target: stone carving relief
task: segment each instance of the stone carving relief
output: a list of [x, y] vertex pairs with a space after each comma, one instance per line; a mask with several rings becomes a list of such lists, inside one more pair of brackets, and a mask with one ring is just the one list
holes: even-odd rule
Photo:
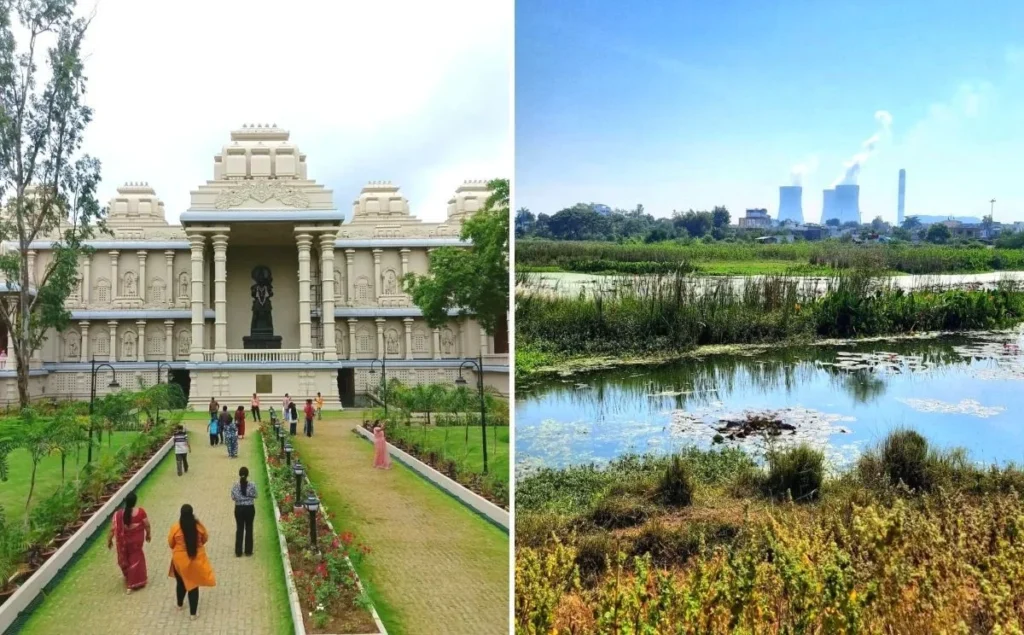
[[309, 199], [301, 190], [277, 180], [261, 179], [255, 179], [242, 182], [239, 186], [223, 190], [219, 194], [215, 202], [215, 206], [218, 210], [241, 206], [249, 199], [262, 203], [275, 199], [287, 206], [303, 209], [309, 207]]
[[125, 297], [130, 298], [137, 297], [137, 287], [136, 274], [133, 272], [129, 271], [124, 273], [122, 286]]
[[386, 295], [398, 295], [398, 286], [397, 275], [394, 269], [387, 269], [384, 273], [383, 277], [384, 281], [383, 288], [383, 293]]
[[166, 300], [166, 283], [160, 278], [154, 278], [148, 289], [148, 298], [152, 303], [163, 304]]
[[82, 297], [83, 281], [84, 283], [83, 276], [79, 275], [75, 278], [75, 282], [71, 294], [71, 298], [75, 300], [81, 300], [83, 296]]
[[401, 354], [401, 348], [398, 331], [394, 329], [388, 329], [384, 335], [386, 353], [389, 355], [397, 355]]
[[121, 359], [127, 361], [136, 360], [136, 354], [137, 336], [134, 331], [126, 331], [122, 337], [121, 350]]
[[76, 330], [70, 330], [65, 337], [65, 361], [79, 361], [80, 357], [80, 350], [81, 336]]
[[166, 353], [165, 348], [165, 334], [155, 330], [146, 336], [146, 345], [147, 357], [149, 354], [158, 355], [163, 355]]
[[346, 279], [340, 270], [335, 269], [334, 274], [334, 284], [335, 298], [340, 299], [344, 298], [346, 289]]
[[348, 337], [347, 328], [342, 325], [337, 325], [335, 328], [335, 334], [336, 350], [338, 354], [343, 356], [347, 354], [348, 344]]
[[360, 276], [357, 280], [355, 286], [355, 292], [357, 301], [364, 302], [370, 301], [371, 297], [371, 293], [369, 280], [364, 276]]
[[449, 328], [444, 328], [441, 333], [441, 347], [443, 355], [453, 355], [455, 347], [455, 336], [453, 331]]
[[371, 343], [372, 337], [368, 329], [362, 328], [357, 331], [356, 342], [357, 353], [364, 354], [372, 353]]
[[97, 281], [95, 297], [96, 301], [100, 303], [109, 303], [111, 300], [111, 286], [109, 281], [105, 278], [101, 278]]
[[178, 297], [187, 299], [189, 296], [190, 277], [188, 273], [183, 271], [178, 276]]
[[110, 335], [108, 330], [104, 328], [100, 328], [95, 334], [92, 339], [92, 350], [95, 351], [97, 355], [110, 355]]
[[189, 356], [192, 341], [190, 331], [186, 329], [183, 329], [178, 332], [177, 341], [178, 341], [177, 352], [178, 356]]
[[426, 332], [422, 328], [418, 328], [413, 331], [412, 338], [413, 353], [424, 353], [428, 352], [427, 343], [428, 340]]

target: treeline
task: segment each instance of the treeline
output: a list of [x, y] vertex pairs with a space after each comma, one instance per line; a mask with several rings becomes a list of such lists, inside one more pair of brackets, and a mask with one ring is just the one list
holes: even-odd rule
[[712, 237], [717, 240], [725, 238], [729, 232], [730, 213], [725, 207], [719, 206], [710, 211], [675, 211], [670, 218], [655, 218], [644, 211], [643, 205], [638, 205], [632, 210], [608, 210], [594, 204], [580, 204], [564, 209], [552, 215], [542, 213], [537, 216], [524, 207], [516, 212], [515, 227], [517, 238], [538, 238], [555, 240], [594, 241], [619, 241], [632, 240], [652, 243], [676, 239]]

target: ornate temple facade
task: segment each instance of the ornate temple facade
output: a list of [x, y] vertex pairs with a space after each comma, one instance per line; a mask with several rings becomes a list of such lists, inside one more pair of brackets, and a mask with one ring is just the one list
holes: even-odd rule
[[[230, 141], [214, 159], [213, 178], [191, 192], [191, 204], [176, 226], [167, 222], [163, 203], [148, 183], [126, 183], [109, 203], [107, 225], [112, 234], [90, 241], [93, 252], [81, 260], [79, 281], [67, 303], [74, 321], [65, 332], [53, 332], [32, 359], [31, 388], [34, 397], [88, 398], [93, 360], [112, 365], [120, 386], [152, 385], [158, 378], [182, 383], [193, 406], [204, 406], [212, 396], [223, 404], [245, 405], [255, 391], [274, 406], [285, 393], [302, 399], [322, 393], [328, 404], [350, 403], [378, 381], [384, 363], [388, 379], [407, 383], [454, 383], [465, 360], [482, 358], [485, 383], [508, 394], [508, 341], [506, 324], [491, 337], [472, 319], [452, 311], [450, 321], [438, 329], [429, 326], [402, 287], [403, 275], [428, 272], [430, 250], [444, 246], [466, 246], [459, 238], [462, 222], [482, 207], [489, 194], [485, 181], [467, 181], [454, 192], [443, 223], [427, 223], [412, 215], [407, 201], [390, 182], [372, 182], [361, 189], [349, 218], [334, 206], [333, 193], [307, 177], [306, 159], [284, 129], [256, 124], [232, 132]], [[51, 241], [36, 241], [29, 252], [30, 281], [43, 277], [51, 257]], [[18, 401], [13, 356], [0, 363], [0, 400]], [[100, 394], [108, 390], [111, 370], [105, 366], [95, 383]], [[476, 372], [467, 365], [461, 372], [472, 383]], [[7, 334], [0, 334], [0, 346], [7, 350]]]

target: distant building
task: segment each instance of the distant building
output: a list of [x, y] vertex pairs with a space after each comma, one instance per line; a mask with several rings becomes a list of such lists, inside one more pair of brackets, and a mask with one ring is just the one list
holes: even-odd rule
[[905, 202], [906, 180], [906, 169], [899, 169], [898, 186], [898, 197], [897, 220], [898, 225], [902, 227], [905, 217]]
[[598, 214], [602, 216], [609, 216], [612, 212], [612, 208], [606, 205], [600, 204], [591, 204], [591, 209]]
[[779, 188], [780, 199], [778, 215], [779, 222], [789, 222], [802, 223], [804, 219], [802, 207], [802, 186], [783, 186]]
[[738, 224], [740, 228], [747, 229], [759, 228], [760, 229], [772, 228], [772, 220], [768, 213], [767, 209], [760, 208], [758, 209], [747, 209], [745, 213], [745, 217], [738, 219]]

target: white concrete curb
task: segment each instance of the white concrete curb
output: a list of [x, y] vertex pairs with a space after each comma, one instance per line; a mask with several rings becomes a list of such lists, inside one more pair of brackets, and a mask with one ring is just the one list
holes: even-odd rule
[[[280, 522], [281, 515], [279, 506], [271, 490], [268, 495], [274, 505], [275, 520], [283, 564], [285, 569], [289, 600], [295, 635], [307, 635], [304, 625], [301, 605], [295, 588], [292, 569], [290, 565], [289, 553]], [[374, 606], [370, 604], [369, 608], [372, 617], [379, 630], [379, 634], [373, 635], [388, 635], [387, 631], [382, 622]], [[268, 455], [266, 443], [261, 431], [261, 441], [264, 457], [264, 468], [269, 485]], [[338, 534], [327, 516], [328, 512], [326, 505], [321, 500], [320, 505], [325, 522], [330, 528], [335, 537]], [[346, 555], [346, 560], [355, 578], [358, 589], [363, 592], [364, 588], [358, 575], [350, 559]], [[307, 476], [303, 478], [310, 488], [314, 489]]]
[[6, 632], [19, 616], [70, 561], [92, 536], [111, 516], [122, 503], [127, 494], [135, 490], [146, 476], [152, 471], [169, 452], [173, 445], [173, 439], [169, 439], [97, 512], [7, 600], [0, 609], [0, 633]]
[[[437, 485], [460, 501], [492, 522], [508, 531], [510, 527], [510, 516], [509, 512], [441, 473], [420, 460], [388, 443], [389, 454], [397, 459], [410, 468]], [[354, 426], [353, 431], [372, 442], [373, 434], [358, 424]]]

